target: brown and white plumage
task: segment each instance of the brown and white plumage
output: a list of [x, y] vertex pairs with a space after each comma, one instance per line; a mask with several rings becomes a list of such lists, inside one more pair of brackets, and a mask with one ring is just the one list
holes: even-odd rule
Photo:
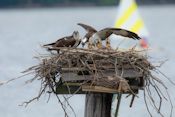
[[101, 46], [100, 45], [102, 40], [107, 40], [106, 44], [107, 44], [110, 49], [109, 43], [110, 45], [108, 37], [109, 38], [112, 34], [119, 35], [125, 37], [131, 38], [132, 39], [137, 40], [142, 39], [135, 33], [124, 29], [118, 28], [105, 28], [99, 31], [98, 31], [94, 28], [91, 26], [85, 24], [79, 23], [77, 24], [81, 26], [87, 31], [87, 32], [82, 41], [82, 44], [84, 47], [85, 43], [89, 42], [90, 44], [88, 45], [92, 45], [92, 43], [98, 43], [99, 47], [103, 47]]
[[78, 23], [78, 25], [82, 26], [86, 31], [90, 33], [91, 31], [91, 33], [96, 32], [98, 31], [94, 28], [92, 26], [81, 23]]
[[136, 40], [137, 38], [137, 40], [141, 39], [137, 34], [128, 30], [123, 29], [119, 28], [107, 28], [103, 29], [99, 31], [94, 34], [95, 36], [99, 36], [100, 39], [104, 40], [109, 37], [109, 36], [113, 34], [118, 35], [125, 37], [126, 37]]
[[97, 30], [91, 26], [81, 23], [78, 23], [78, 25], [84, 28], [87, 32], [83, 38], [82, 43], [83, 47], [85, 44], [85, 43], [89, 42], [89, 38], [93, 36], [93, 34], [97, 32]]
[[[98, 43], [104, 40], [106, 40], [106, 44], [107, 48], [111, 48], [109, 44], [110, 44], [109, 41], [108, 37], [109, 38], [112, 34], [118, 35], [129, 38], [136, 40], [142, 39], [135, 33], [124, 29], [116, 28], [106, 28], [104, 29], [103, 29], [95, 33], [94, 33], [92, 37], [90, 37], [91, 42], [94, 42], [96, 46], [97, 45], [99, 46], [97, 47], [102, 47], [102, 43]], [[107, 42], [108, 40], [108, 44]]]
[[72, 35], [71, 36], [67, 36], [59, 39], [55, 42], [48, 44], [44, 45], [44, 46], [59, 47], [77, 47], [81, 42], [80, 35], [79, 37], [79, 32], [78, 31], [74, 31]]

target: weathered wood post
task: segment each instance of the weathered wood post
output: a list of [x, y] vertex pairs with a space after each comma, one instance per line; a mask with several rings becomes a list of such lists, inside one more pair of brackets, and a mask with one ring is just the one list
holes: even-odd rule
[[105, 93], [88, 93], [90, 94], [86, 94], [85, 107], [85, 113], [84, 117], [110, 117], [111, 115], [111, 108], [112, 98], [113, 94]]

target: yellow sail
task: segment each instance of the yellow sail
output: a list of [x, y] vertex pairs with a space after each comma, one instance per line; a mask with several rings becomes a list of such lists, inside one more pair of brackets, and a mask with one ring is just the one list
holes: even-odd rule
[[140, 15], [138, 9], [138, 7], [135, 1], [136, 0], [120, 0], [119, 9], [118, 7], [117, 17], [115, 21], [114, 27], [119, 28], [121, 28], [129, 30], [136, 33], [141, 37], [142, 37], [144, 38], [140, 41], [141, 43], [139, 44], [143, 44], [140, 46], [144, 47], [142, 46], [147, 46], [147, 43], [145, 39], [146, 38], [150, 35], [149, 34]]

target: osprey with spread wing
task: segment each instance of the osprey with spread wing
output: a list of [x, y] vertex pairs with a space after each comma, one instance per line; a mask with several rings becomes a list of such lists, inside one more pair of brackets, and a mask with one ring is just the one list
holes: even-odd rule
[[87, 31], [87, 32], [82, 41], [82, 45], [83, 45], [88, 42], [88, 44], [89, 42], [88, 47], [91, 47], [94, 43], [98, 48], [102, 48], [102, 42], [100, 41], [106, 40], [106, 47], [109, 48], [110, 48], [110, 42], [109, 38], [112, 34], [119, 35], [125, 37], [131, 38], [132, 39], [137, 40], [142, 39], [135, 33], [124, 29], [118, 28], [105, 28], [99, 31], [96, 31], [93, 27], [80, 23], [77, 24], [81, 26]]

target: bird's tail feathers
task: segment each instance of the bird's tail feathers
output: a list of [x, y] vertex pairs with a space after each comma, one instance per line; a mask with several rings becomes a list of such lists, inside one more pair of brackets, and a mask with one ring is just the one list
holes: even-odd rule
[[52, 43], [43, 45], [44, 46], [50, 46], [55, 44], [56, 43]]

